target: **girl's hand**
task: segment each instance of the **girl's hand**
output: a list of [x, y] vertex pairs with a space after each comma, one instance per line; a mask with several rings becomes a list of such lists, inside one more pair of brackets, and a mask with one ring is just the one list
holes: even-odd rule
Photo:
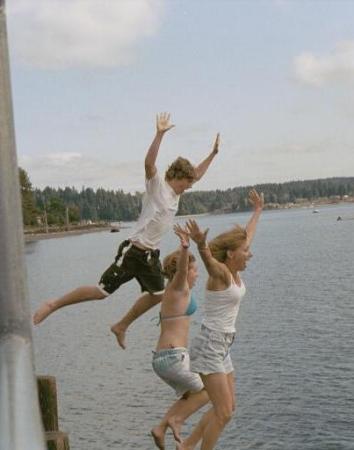
[[178, 224], [174, 225], [174, 230], [175, 234], [179, 237], [181, 245], [184, 248], [189, 248], [190, 245], [189, 234], [188, 230], [187, 230], [183, 228]]
[[205, 246], [206, 244], [206, 239], [209, 229], [209, 228], [203, 231], [200, 229], [196, 221], [192, 219], [185, 224], [189, 233], [190, 238], [199, 246]]
[[256, 190], [257, 189], [252, 189], [249, 193], [249, 200], [250, 202], [253, 206], [255, 210], [262, 210], [264, 206], [264, 197], [263, 193], [259, 194], [258, 193]]

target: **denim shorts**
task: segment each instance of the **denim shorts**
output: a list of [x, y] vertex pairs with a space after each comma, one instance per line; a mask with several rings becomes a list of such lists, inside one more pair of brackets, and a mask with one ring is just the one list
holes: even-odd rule
[[105, 270], [100, 279], [98, 286], [102, 293], [107, 296], [117, 290], [123, 284], [135, 278], [138, 282], [141, 288], [142, 292], [148, 292], [151, 294], [160, 294], [164, 292], [164, 288], [165, 282], [159, 257], [159, 250], [144, 250], [135, 246], [128, 240], [122, 242], [119, 247], [117, 255], [114, 262]]
[[181, 397], [188, 392], [192, 393], [201, 391], [204, 387], [203, 383], [199, 375], [190, 371], [190, 360], [187, 348], [179, 347], [180, 348], [164, 349], [154, 353], [152, 363], [153, 369], [155, 372], [161, 379], [175, 390], [178, 397]]
[[193, 340], [190, 349], [190, 363], [191, 371], [197, 373], [207, 375], [213, 373], [223, 373], [227, 374], [233, 372], [234, 370], [230, 354], [230, 348], [234, 340], [235, 333], [210, 330], [202, 324], [200, 331]]

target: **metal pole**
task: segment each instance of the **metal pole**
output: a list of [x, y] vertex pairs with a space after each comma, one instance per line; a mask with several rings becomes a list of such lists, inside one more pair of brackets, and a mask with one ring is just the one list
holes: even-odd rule
[[45, 450], [44, 436], [42, 429], [34, 369], [29, 306], [26, 293], [26, 274], [24, 260], [23, 230], [19, 184], [19, 177], [16, 153], [10, 78], [5, 7], [5, 0], [0, 0], [0, 446], [1, 450]]

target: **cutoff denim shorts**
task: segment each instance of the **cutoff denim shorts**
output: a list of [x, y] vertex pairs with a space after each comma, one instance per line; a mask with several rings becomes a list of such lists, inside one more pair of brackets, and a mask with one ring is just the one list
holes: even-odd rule
[[234, 369], [230, 355], [230, 348], [234, 340], [235, 333], [230, 333], [211, 330], [202, 325], [199, 333], [193, 340], [190, 349], [190, 366], [192, 372], [207, 375], [213, 373], [223, 373], [227, 374], [233, 372]]
[[204, 387], [202, 380], [198, 374], [191, 372], [190, 367], [190, 360], [188, 350], [182, 347], [177, 348], [164, 349], [154, 353], [152, 363], [153, 369], [155, 372], [161, 379], [175, 390], [178, 397], [181, 397], [188, 392], [194, 393], [201, 391]]

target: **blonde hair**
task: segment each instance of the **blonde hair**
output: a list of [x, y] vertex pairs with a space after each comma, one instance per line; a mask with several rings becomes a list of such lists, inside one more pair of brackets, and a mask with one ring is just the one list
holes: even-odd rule
[[168, 181], [175, 179], [180, 180], [185, 178], [191, 181], [195, 179], [196, 175], [194, 166], [186, 159], [179, 156], [168, 168], [165, 174], [165, 179]]
[[[181, 250], [177, 250], [172, 253], [166, 256], [163, 261], [163, 272], [165, 277], [170, 281], [172, 280], [177, 270], [177, 263], [180, 256]], [[193, 254], [189, 252], [188, 253], [188, 264], [190, 264], [196, 260]]]
[[227, 251], [229, 250], [233, 251], [238, 249], [247, 239], [247, 233], [246, 229], [238, 225], [237, 225], [232, 229], [219, 235], [213, 239], [208, 244], [213, 257], [220, 262], [224, 262], [227, 258]]

